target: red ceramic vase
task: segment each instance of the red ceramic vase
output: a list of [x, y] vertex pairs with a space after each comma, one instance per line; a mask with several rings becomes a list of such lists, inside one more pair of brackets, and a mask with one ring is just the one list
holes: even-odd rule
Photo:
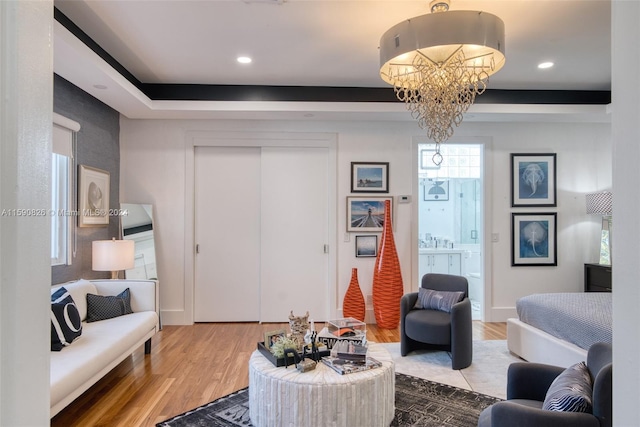
[[352, 317], [363, 322], [365, 318], [365, 301], [359, 285], [357, 273], [357, 268], [352, 268], [352, 274], [350, 283], [346, 293], [345, 294], [343, 304], [343, 313], [344, 317]]
[[385, 203], [385, 209], [383, 231], [374, 268], [373, 281], [373, 307], [377, 326], [383, 329], [393, 329], [397, 328], [400, 318], [400, 301], [403, 294], [403, 283], [400, 266], [393, 235], [391, 217], [391, 205], [388, 199]]

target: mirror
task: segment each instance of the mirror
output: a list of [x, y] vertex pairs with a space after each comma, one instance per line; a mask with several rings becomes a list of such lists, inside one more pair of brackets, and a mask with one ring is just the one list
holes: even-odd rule
[[126, 213], [121, 216], [122, 237], [126, 240], [134, 240], [135, 244], [135, 261], [134, 268], [125, 271], [125, 277], [128, 279], [140, 279], [157, 280], [156, 260], [153, 225], [152, 205], [148, 204], [141, 204], [121, 203], [121, 209]]

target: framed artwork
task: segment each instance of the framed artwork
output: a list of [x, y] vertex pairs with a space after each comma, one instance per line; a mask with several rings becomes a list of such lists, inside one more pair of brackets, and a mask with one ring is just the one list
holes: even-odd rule
[[512, 191], [511, 200], [511, 207], [556, 207], [556, 153], [540, 154], [518, 154], [511, 153], [511, 187]]
[[80, 227], [105, 226], [109, 225], [109, 205], [110, 183], [110, 173], [106, 171], [83, 165], [79, 165], [79, 177], [78, 214]]
[[362, 235], [360, 236], [356, 236], [356, 244], [355, 242], [356, 250], [356, 257], [376, 257], [378, 248], [378, 235]]
[[557, 213], [512, 213], [512, 266], [557, 266], [557, 236], [556, 225]]
[[351, 162], [351, 193], [389, 193], [389, 163], [375, 162]]
[[449, 201], [449, 180], [435, 178], [434, 180], [430, 178], [425, 180], [424, 187], [424, 201]]
[[380, 232], [384, 229], [385, 200], [391, 200], [391, 208], [393, 211], [393, 197], [389, 197], [347, 197], [347, 231], [351, 231], [366, 232], [364, 231]]
[[273, 330], [275, 331], [266, 332], [264, 335], [264, 346], [268, 349], [270, 349], [273, 344], [278, 340], [282, 338], [286, 337], [286, 333], [284, 329]]

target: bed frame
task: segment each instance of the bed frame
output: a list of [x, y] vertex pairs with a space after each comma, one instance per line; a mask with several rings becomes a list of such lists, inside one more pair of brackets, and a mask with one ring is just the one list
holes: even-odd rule
[[543, 331], [525, 323], [516, 318], [509, 318], [507, 321], [507, 344], [509, 351], [529, 362], [541, 363], [564, 367], [568, 367], [581, 361], [586, 361], [587, 351], [573, 344], [555, 337]]

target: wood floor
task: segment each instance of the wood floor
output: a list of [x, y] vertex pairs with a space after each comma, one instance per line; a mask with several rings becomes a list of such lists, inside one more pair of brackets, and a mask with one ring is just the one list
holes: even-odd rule
[[[262, 341], [265, 332], [281, 328], [288, 329], [287, 324], [229, 323], [208, 323], [189, 326], [166, 326], [152, 339], [152, 354], [145, 356], [142, 347], [119, 365], [95, 385], [50, 421], [52, 427], [134, 426], [152, 426], [161, 421], [216, 399], [248, 385], [248, 361], [251, 353], [255, 350], [257, 341]], [[506, 340], [506, 323], [485, 323], [474, 321], [473, 340]], [[368, 340], [376, 342], [399, 342], [399, 330], [381, 330], [374, 325], [367, 325]]]

